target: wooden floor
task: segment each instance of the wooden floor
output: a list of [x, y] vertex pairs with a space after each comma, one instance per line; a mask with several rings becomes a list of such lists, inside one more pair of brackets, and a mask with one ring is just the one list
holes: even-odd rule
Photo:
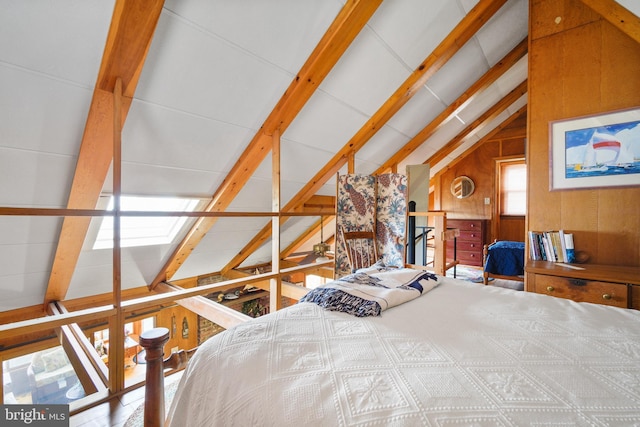
[[[109, 401], [77, 414], [70, 417], [70, 427], [123, 427], [132, 413], [144, 403], [144, 386], [122, 395], [114, 398]], [[175, 374], [165, 377], [165, 386], [179, 380], [182, 374], [182, 371]], [[140, 374], [144, 376], [145, 365], [139, 365], [131, 374], [137, 376]]]

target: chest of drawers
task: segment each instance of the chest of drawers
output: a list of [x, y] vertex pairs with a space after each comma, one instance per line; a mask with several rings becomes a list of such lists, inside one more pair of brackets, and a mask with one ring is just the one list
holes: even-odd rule
[[572, 268], [549, 262], [541, 261], [529, 261], [525, 269], [525, 286], [528, 291], [569, 299], [580, 302], [587, 302], [626, 308], [640, 308], [640, 302], [638, 298], [640, 287], [640, 268], [633, 267], [585, 264]]
[[[447, 219], [447, 228], [455, 228], [459, 230], [459, 235], [456, 240], [456, 258], [461, 264], [475, 266], [482, 266], [483, 256], [483, 246], [485, 242], [486, 224], [486, 220], [468, 219]], [[454, 242], [448, 239], [447, 244], [447, 262], [454, 260]]]

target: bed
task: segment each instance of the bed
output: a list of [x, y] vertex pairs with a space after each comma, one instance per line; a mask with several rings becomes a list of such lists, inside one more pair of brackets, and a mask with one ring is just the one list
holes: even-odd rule
[[524, 264], [525, 266], [524, 255], [525, 247], [524, 242], [510, 241], [495, 241], [488, 245], [484, 245], [483, 252], [483, 282], [486, 286], [491, 278], [496, 278], [524, 282]]
[[637, 425], [640, 419], [640, 312], [478, 284], [436, 275], [418, 296], [382, 311], [379, 315], [359, 317], [339, 311], [328, 310], [313, 302], [302, 302], [229, 329], [202, 344], [187, 365], [167, 414], [168, 427], [223, 425], [306, 426], [401, 425], [500, 425], [507, 426], [574, 425]]

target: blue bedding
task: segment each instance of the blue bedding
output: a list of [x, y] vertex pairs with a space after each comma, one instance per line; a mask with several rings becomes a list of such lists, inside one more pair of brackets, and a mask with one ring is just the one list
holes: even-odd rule
[[524, 275], [524, 242], [506, 241], [499, 241], [489, 247], [488, 254], [484, 269], [487, 273], [509, 276], [515, 276]]

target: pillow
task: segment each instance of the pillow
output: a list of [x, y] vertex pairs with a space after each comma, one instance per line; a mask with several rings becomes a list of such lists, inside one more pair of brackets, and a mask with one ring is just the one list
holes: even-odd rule
[[65, 367], [69, 362], [65, 353], [61, 347], [55, 350], [44, 354], [43, 353], [42, 357], [44, 364], [45, 370], [48, 372], [52, 372], [61, 368]]
[[41, 352], [37, 352], [32, 356], [31, 363], [31, 367], [34, 374], [37, 374], [45, 371], [44, 361], [43, 361]]

